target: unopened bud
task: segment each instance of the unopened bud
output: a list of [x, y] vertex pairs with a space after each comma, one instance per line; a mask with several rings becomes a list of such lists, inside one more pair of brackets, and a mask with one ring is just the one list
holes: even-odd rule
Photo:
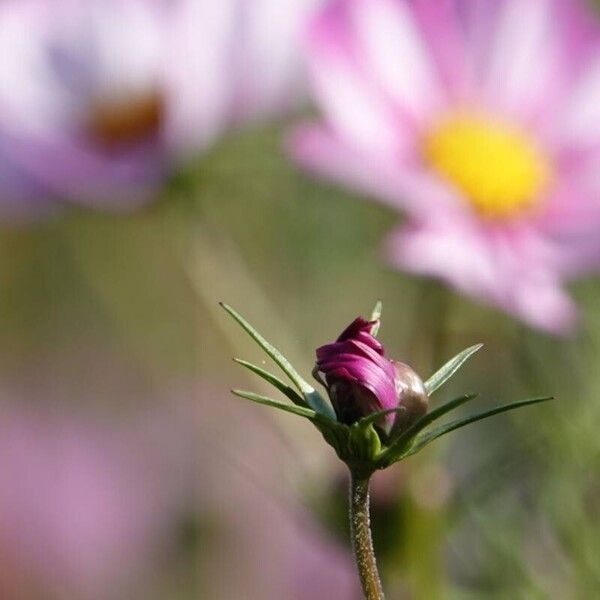
[[339, 421], [349, 425], [370, 413], [401, 407], [406, 409], [383, 417], [378, 425], [387, 433], [402, 431], [427, 411], [427, 396], [423, 383], [417, 374], [407, 365], [387, 359], [382, 345], [371, 333], [378, 322], [368, 321], [359, 317], [348, 326], [335, 342], [322, 346], [316, 350], [317, 360], [313, 374], [326, 388]]

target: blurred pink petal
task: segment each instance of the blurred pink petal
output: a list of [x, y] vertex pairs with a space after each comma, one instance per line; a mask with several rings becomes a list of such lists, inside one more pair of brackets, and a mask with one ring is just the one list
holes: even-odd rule
[[458, 288], [461, 292], [478, 297], [488, 298], [492, 302], [518, 315], [531, 326], [557, 333], [572, 329], [576, 321], [576, 309], [574, 304], [561, 288], [558, 280], [550, 268], [546, 269], [538, 267], [541, 261], [537, 256], [529, 256], [527, 252], [520, 254], [514, 252], [516, 245], [496, 235], [494, 242], [490, 243], [487, 232], [460, 228], [439, 228], [425, 226], [400, 228], [388, 240], [388, 255], [392, 264], [409, 271], [437, 277]]
[[[394, 0], [373, 0], [368, 4], [358, 2], [352, 3], [350, 7], [358, 43], [364, 53], [360, 58], [364, 60], [364, 67], [367, 72], [372, 72], [379, 86], [409, 118], [420, 122], [435, 109], [442, 99], [439, 78], [431, 55], [426, 46], [424, 36], [418, 25], [415, 13], [407, 3], [399, 3]], [[400, 69], [399, 60], [403, 63]]]
[[600, 56], [596, 55], [593, 63], [588, 65], [582, 76], [575, 86], [572, 94], [567, 104], [562, 125], [562, 132], [566, 143], [572, 144], [576, 147], [598, 146], [598, 138], [600, 134]]
[[237, 122], [266, 117], [294, 108], [307, 97], [307, 86], [304, 61], [300, 51], [301, 43], [301, 36], [307, 21], [317, 7], [324, 4], [324, 0], [288, 0], [284, 2], [276, 0], [237, 0], [238, 10], [241, 16], [237, 20], [242, 22], [241, 30], [237, 37], [239, 57], [238, 67], [239, 73], [238, 92], [234, 115]]
[[292, 575], [289, 582], [290, 600], [304, 600], [308, 598], [316, 600], [327, 600], [331, 598], [342, 598], [346, 600], [359, 600], [360, 594], [355, 574], [347, 552], [342, 550], [317, 530], [308, 530], [298, 536], [292, 546], [290, 561], [293, 566], [290, 570]]
[[[347, 143], [321, 125], [306, 124], [295, 129], [289, 137], [289, 145], [292, 149], [298, 162], [320, 174], [328, 176], [339, 183], [345, 183], [368, 195], [374, 195], [380, 200], [396, 205], [402, 198], [401, 175], [396, 166], [396, 161], [386, 153], [381, 155], [381, 160], [377, 160], [377, 156], [372, 153], [361, 151], [361, 147]], [[364, 169], [364, 161], [370, 161], [369, 169]]]
[[560, 59], [557, 55], [558, 36], [553, 35], [555, 15], [550, 11], [545, 3], [538, 0], [507, 0], [503, 4], [498, 15], [490, 52], [490, 59], [484, 77], [484, 90], [490, 103], [498, 102], [498, 109], [510, 113], [525, 115], [531, 110], [535, 110], [552, 92], [553, 77], [558, 77], [557, 68]]
[[169, 59], [166, 71], [168, 100], [173, 109], [168, 116], [169, 127], [168, 132], [170, 146], [178, 150], [188, 151], [205, 147], [222, 129], [230, 116], [232, 98], [235, 92], [235, 74], [232, 70], [234, 44], [237, 33], [237, 16], [235, 3], [228, 0], [221, 2], [209, 2], [202, 0], [178, 0], [173, 11], [173, 25], [169, 48]]
[[[26, 578], [48, 589], [68, 591], [69, 597], [102, 598], [121, 592], [152, 565], [182, 504], [182, 487], [177, 475], [180, 465], [172, 464], [165, 422], [158, 440], [147, 426], [156, 416], [147, 414], [139, 421], [145, 425], [107, 424], [66, 414], [47, 408], [20, 408], [4, 405], [0, 410], [0, 548], [1, 562], [10, 564]], [[177, 435], [173, 429], [168, 435], [175, 439]]]
[[[399, 153], [370, 152], [367, 147], [347, 143], [323, 125], [307, 123], [296, 127], [289, 136], [287, 144], [296, 161], [312, 171], [335, 181], [352, 187], [393, 208], [398, 208], [399, 205], [409, 206], [415, 215], [431, 215], [442, 203], [448, 213], [464, 213], [463, 207], [457, 202], [455, 191], [450, 188], [430, 173], [411, 169], [415, 162], [416, 158], [407, 157], [403, 159]], [[405, 168], [399, 168], [400, 158]]]

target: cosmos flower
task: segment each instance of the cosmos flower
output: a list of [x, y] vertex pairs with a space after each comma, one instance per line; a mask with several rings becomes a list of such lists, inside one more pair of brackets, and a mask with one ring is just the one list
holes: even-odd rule
[[387, 246], [390, 261], [401, 269], [442, 279], [464, 293], [505, 310], [533, 326], [557, 333], [567, 333], [576, 322], [576, 308], [562, 284], [600, 265], [600, 37], [595, 19], [574, 0], [337, 0], [321, 12], [310, 25], [306, 45], [315, 97], [323, 115], [321, 123], [300, 125], [291, 138], [291, 150], [298, 161], [313, 172], [355, 188], [405, 213], [408, 219], [391, 234]]
[[[96, 1], [58, 0], [51, 2], [26, 1], [6, 2], [0, 6], [0, 55], [3, 59], [0, 77], [1, 134], [8, 142], [10, 160], [45, 192], [46, 201], [59, 198], [114, 208], [129, 208], [142, 202], [149, 190], [164, 174], [164, 143], [166, 113], [164, 79], [165, 48], [169, 33], [158, 3], [120, 0]], [[20, 213], [24, 208], [18, 197], [2, 192], [2, 206], [9, 213]], [[2, 161], [0, 168], [10, 170]]]
[[123, 210], [134, 209], [154, 195], [158, 185], [177, 165], [205, 149], [225, 128], [259, 118], [265, 118], [292, 106], [299, 96], [302, 78], [297, 36], [316, 0], [295, 0], [285, 7], [274, 0], [226, 0], [220, 3], [204, 0], [71, 0], [9, 0], [0, 4], [0, 129], [0, 209], [11, 217], [35, 212], [63, 199], [96, 207]]
[[371, 413], [401, 407], [407, 409], [402, 412], [389, 414], [382, 418], [381, 425], [389, 434], [394, 426], [399, 429], [404, 428], [427, 411], [427, 396], [423, 383], [417, 374], [406, 364], [390, 360], [385, 357], [383, 345], [371, 334], [373, 326], [379, 323], [358, 317], [342, 332], [335, 342], [319, 347], [316, 352], [317, 358], [314, 373], [315, 377], [326, 386], [338, 419], [341, 423], [350, 424]]

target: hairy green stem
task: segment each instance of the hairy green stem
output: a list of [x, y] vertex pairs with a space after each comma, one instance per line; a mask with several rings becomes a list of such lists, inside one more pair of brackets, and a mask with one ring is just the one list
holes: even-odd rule
[[365, 476], [351, 471], [350, 478], [350, 527], [353, 551], [362, 587], [366, 600], [384, 600], [384, 595], [376, 563], [370, 526], [369, 501], [369, 487], [370, 475]]

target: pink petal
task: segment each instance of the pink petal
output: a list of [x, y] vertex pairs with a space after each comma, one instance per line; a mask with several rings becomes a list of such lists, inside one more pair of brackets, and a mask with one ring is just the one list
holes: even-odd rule
[[490, 56], [483, 82], [485, 101], [498, 110], [528, 122], [544, 121], [552, 110], [561, 102], [570, 76], [565, 47], [565, 36], [557, 7], [558, 2], [551, 0], [505, 0], [498, 14], [490, 50]]
[[574, 236], [583, 235], [587, 232], [597, 234], [600, 217], [600, 156], [596, 158], [573, 166], [564, 173], [549, 198], [546, 199], [543, 211], [534, 218], [535, 225], [542, 231], [549, 235], [569, 235]]
[[380, 152], [369, 152], [343, 141], [333, 133], [318, 125], [299, 125], [292, 131], [287, 143], [291, 155], [302, 165], [314, 173], [324, 176], [341, 184], [357, 190], [384, 202], [392, 204], [396, 208], [402, 207], [401, 179], [399, 173], [398, 165], [388, 153]]
[[11, 148], [12, 157], [22, 168], [35, 175], [35, 180], [55, 197], [93, 206], [126, 212], [138, 208], [152, 197], [160, 180], [164, 175], [165, 165], [156, 149], [150, 145], [114, 155], [100, 153], [85, 146], [71, 143], [65, 140], [55, 140], [49, 139], [32, 142], [16, 141]]
[[259, 118], [294, 106], [306, 93], [305, 86], [306, 82], [301, 53], [301, 34], [306, 26], [309, 17], [321, 0], [289, 0], [282, 2], [271, 0], [245, 0], [242, 11], [244, 24], [240, 36], [244, 40], [238, 45], [239, 73], [237, 108], [236, 115], [237, 119]]
[[412, 5], [414, 14], [431, 55], [431, 60], [435, 62], [436, 69], [452, 101], [464, 101], [472, 87], [474, 80], [473, 64], [468, 51], [468, 42], [463, 22], [455, 0], [438, 0], [434, 3], [429, 0], [413, 0]]
[[395, 230], [387, 241], [386, 254], [393, 265], [416, 273], [439, 277], [470, 295], [487, 297], [498, 295], [500, 287], [492, 254], [482, 239], [478, 239], [473, 231], [463, 231], [456, 228], [440, 226], [421, 226], [413, 224]]
[[172, 24], [170, 55], [166, 72], [167, 82], [167, 102], [171, 109], [169, 114], [168, 137], [172, 146], [184, 152], [205, 147], [222, 128], [231, 114], [235, 79], [238, 73], [232, 72], [234, 47], [237, 3], [232, 0], [180, 0]]
[[538, 244], [528, 236], [536, 235], [531, 229], [500, 227], [493, 229], [475, 224], [471, 227], [437, 227], [413, 225], [396, 230], [388, 241], [387, 253], [392, 264], [407, 270], [440, 278], [464, 293], [509, 312], [533, 326], [555, 333], [566, 333], [574, 326], [576, 313], [573, 303], [558, 283], [559, 272], [554, 269], [549, 257], [545, 254], [543, 244]]
[[555, 279], [543, 279], [539, 281], [524, 281], [516, 287], [513, 302], [512, 312], [530, 325], [557, 335], [566, 335], [572, 333], [576, 326], [578, 319], [577, 306]]
[[562, 127], [562, 133], [566, 142], [577, 147], [585, 147], [596, 143], [600, 135], [600, 56], [594, 62], [588, 65], [574, 89], [567, 106]]
[[403, 128], [383, 95], [364, 73], [360, 64], [359, 50], [354, 39], [347, 4], [337, 2], [328, 7], [312, 25], [309, 32], [308, 49], [310, 72], [315, 92], [321, 108], [330, 123], [341, 136], [362, 147], [391, 151], [406, 144], [410, 133]]
[[296, 127], [292, 132], [287, 143], [290, 153], [298, 163], [312, 172], [370, 196], [374, 200], [379, 201], [397, 210], [403, 209], [409, 211], [411, 215], [423, 218], [445, 219], [447, 213], [456, 214], [464, 212], [464, 204], [451, 188], [431, 174], [423, 170], [416, 157], [390, 154], [382, 151], [371, 151], [349, 144], [321, 126], [308, 124]]
[[56, 199], [52, 198], [52, 194], [41, 186], [40, 182], [36, 181], [24, 165], [20, 163], [14, 153], [16, 144], [23, 144], [19, 140], [15, 140], [9, 133], [0, 128], [0, 214], [3, 220], [15, 223], [26, 222], [45, 216], [55, 210]]
[[420, 122], [442, 103], [442, 90], [434, 61], [410, 3], [403, 0], [377, 0], [363, 1], [359, 0], [352, 3], [352, 11], [353, 23], [368, 72], [372, 72], [381, 88], [414, 120]]
[[[554, 264], [563, 277], [571, 279], [588, 272], [597, 271], [600, 264], [600, 238], [597, 233], [600, 222], [600, 189], [585, 186], [586, 177], [573, 174], [572, 178], [564, 182], [548, 200], [544, 211], [534, 219], [533, 225], [554, 249]], [[596, 186], [600, 183], [596, 174], [590, 171], [587, 176], [594, 177]]]

